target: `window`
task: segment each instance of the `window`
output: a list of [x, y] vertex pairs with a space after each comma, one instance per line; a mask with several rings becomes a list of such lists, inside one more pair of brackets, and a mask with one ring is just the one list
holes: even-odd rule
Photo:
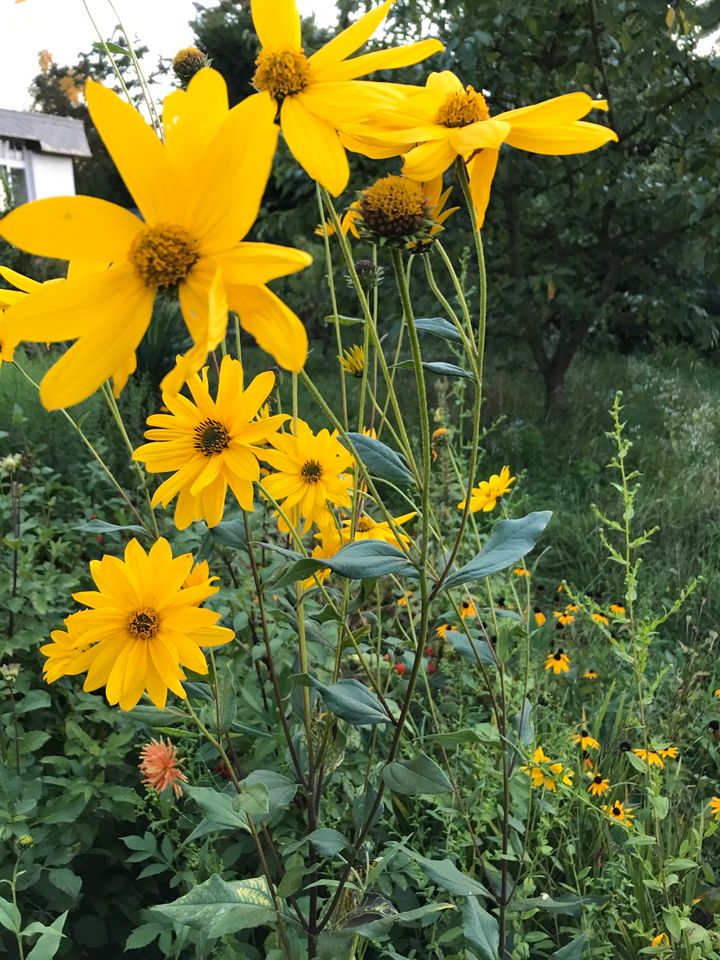
[[0, 139], [0, 211], [28, 201], [28, 187], [22, 145], [16, 141]]

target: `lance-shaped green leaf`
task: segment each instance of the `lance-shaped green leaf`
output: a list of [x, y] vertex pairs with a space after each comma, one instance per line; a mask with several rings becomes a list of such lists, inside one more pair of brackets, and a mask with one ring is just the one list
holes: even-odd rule
[[172, 902], [156, 906], [151, 909], [177, 923], [184, 924], [204, 933], [210, 940], [239, 931], [271, 923], [275, 917], [272, 901], [264, 878], [260, 877], [228, 883], [215, 874], [210, 879], [192, 889], [189, 893]]
[[440, 767], [430, 758], [423, 754], [409, 760], [393, 761], [383, 768], [382, 775], [386, 786], [395, 793], [410, 795], [423, 795], [443, 793], [449, 793], [452, 789], [450, 781]]
[[528, 553], [532, 550], [553, 514], [549, 511], [538, 511], [516, 520], [502, 520], [496, 524], [485, 546], [475, 557], [445, 580], [443, 589], [453, 588], [466, 583], [482, 579], [516, 564]]
[[583, 957], [588, 940], [588, 933], [582, 933], [565, 946], [554, 952], [551, 956], [551, 960], [579, 960]]
[[337, 716], [356, 726], [392, 722], [375, 695], [357, 679], [344, 679], [329, 685], [324, 684], [308, 674], [298, 674], [293, 679], [302, 685], [314, 687], [319, 693], [328, 708]]
[[449, 630], [444, 634], [444, 639], [449, 642], [454, 649], [473, 664], [481, 663], [486, 664], [495, 664], [496, 661], [491, 652], [488, 643], [485, 639], [475, 638], [470, 639], [463, 633]]
[[462, 338], [453, 324], [444, 318], [420, 318], [415, 320], [415, 326], [418, 331], [430, 334], [450, 342], [462, 343]]
[[472, 946], [474, 951], [481, 960], [499, 960], [499, 932], [498, 921], [480, 905], [474, 896], [469, 896], [466, 901], [463, 908], [463, 931], [466, 939]]
[[127, 524], [129, 525], [120, 525], [107, 522], [100, 519], [94, 519], [73, 528], [77, 531], [99, 535], [112, 534], [124, 532], [131, 532], [141, 534], [147, 534], [147, 530], [139, 525]]
[[[453, 363], [446, 361], [424, 361], [421, 366], [429, 372], [437, 375], [457, 378], [470, 379], [474, 379], [473, 374]], [[395, 365], [400, 368], [410, 368], [414, 365], [414, 361], [407, 360]]]
[[361, 433], [352, 432], [347, 435], [360, 459], [371, 475], [382, 479], [401, 484], [413, 483], [413, 477], [409, 469], [405, 458], [381, 441]]
[[485, 887], [477, 881], [465, 875], [457, 869], [450, 859], [434, 860], [425, 857], [406, 848], [406, 854], [417, 862], [429, 880], [449, 893], [459, 896], [475, 896], [490, 897], [489, 893]]
[[399, 549], [381, 540], [363, 540], [348, 544], [332, 557], [320, 560], [311, 558], [304, 558], [294, 563], [275, 583], [276, 588], [305, 579], [320, 570], [329, 568], [335, 573], [348, 579], [366, 580], [392, 574], [402, 576], [417, 578], [419, 573], [416, 568]]
[[25, 954], [26, 960], [53, 960], [61, 944], [61, 940], [65, 938], [62, 931], [69, 911], [65, 911], [49, 927], [39, 922], [32, 923], [22, 931], [23, 937], [37, 933], [41, 934], [30, 952]]

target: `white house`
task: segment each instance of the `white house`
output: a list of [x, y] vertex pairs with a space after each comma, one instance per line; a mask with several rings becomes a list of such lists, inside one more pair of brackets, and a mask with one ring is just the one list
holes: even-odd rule
[[75, 188], [72, 158], [91, 156], [82, 121], [44, 114], [0, 109], [0, 210], [31, 200], [54, 196], [75, 195]]

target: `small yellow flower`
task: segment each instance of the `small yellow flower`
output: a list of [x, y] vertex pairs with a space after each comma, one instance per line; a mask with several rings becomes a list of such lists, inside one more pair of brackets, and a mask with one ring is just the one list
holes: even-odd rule
[[449, 434], [448, 428], [444, 427], [438, 427], [433, 431], [432, 436], [432, 443], [439, 444], [445, 440]]
[[570, 661], [568, 656], [562, 649], [558, 649], [547, 657], [545, 663], [545, 670], [551, 671], [556, 675], [570, 671]]
[[595, 622], [602, 625], [608, 625], [609, 621], [607, 617], [597, 612], [593, 612], [591, 615], [591, 619]]
[[[517, 478], [511, 475], [507, 465], [501, 469], [500, 474], [492, 475], [488, 480], [482, 481], [472, 491], [470, 501], [470, 511], [474, 513], [479, 511], [488, 512], [492, 511], [495, 507], [499, 498], [508, 492]], [[464, 510], [466, 501], [464, 500], [458, 504], [458, 509]]]
[[408, 607], [410, 600], [415, 593], [412, 591], [407, 591], [398, 598], [396, 602], [398, 607]]
[[587, 791], [593, 796], [601, 796], [608, 791], [610, 784], [609, 779], [605, 778], [601, 773], [596, 773], [591, 776], [591, 780]]
[[662, 932], [651, 939], [650, 944], [653, 947], [657, 947], [662, 946], [669, 945], [670, 941], [668, 936], [666, 932]]
[[342, 369], [348, 374], [356, 378], [361, 379], [364, 373], [366, 360], [363, 346], [359, 345], [355, 345], [343, 351], [343, 356], [338, 357]]
[[[334, 523], [323, 528], [313, 536], [318, 542], [312, 550], [311, 555], [314, 559], [326, 559], [335, 555], [341, 548], [346, 543]], [[322, 584], [331, 573], [331, 569], [327, 567], [319, 570], [302, 582], [303, 589], [307, 590], [317, 585], [316, 581]]]
[[591, 668], [583, 673], [583, 679], [594, 681], [599, 678], [599, 673]]
[[569, 613], [565, 613], [560, 611], [553, 611], [553, 617], [555, 617], [562, 626], [568, 626], [573, 624], [575, 619], [573, 615]]
[[207, 561], [203, 560], [195, 563], [183, 584], [184, 589], [197, 586], [205, 586], [210, 587], [213, 594], [219, 592], [219, 587], [213, 584], [220, 579], [216, 576], [211, 576], [209, 570], [209, 565]]
[[[356, 523], [354, 535], [352, 539], [356, 541], [367, 540], [380, 540], [392, 545], [407, 549], [411, 542], [411, 537], [398, 529], [397, 535], [386, 521], [378, 522], [367, 514], [362, 514]], [[342, 525], [342, 537], [348, 542], [351, 538], [352, 521], [346, 518]], [[413, 519], [417, 515], [414, 511], [407, 514], [394, 518], [394, 524], [399, 527]]]
[[664, 748], [659, 748], [657, 751], [658, 755], [664, 759], [676, 759], [679, 755], [679, 749], [675, 746], [670, 745]]
[[634, 818], [633, 808], [627, 807], [620, 801], [616, 801], [613, 803], [602, 807], [603, 812], [609, 817], [609, 819], [626, 827], [630, 827]]
[[665, 764], [659, 752], [651, 750], [646, 750], [642, 748], [633, 748], [632, 753], [648, 764], [650, 766], [658, 766], [660, 769], [664, 769]]
[[447, 632], [449, 631], [453, 631], [457, 628], [448, 624], [442, 624], [436, 627], [435, 633], [439, 638], [444, 639]]
[[720, 688], [719, 688], [714, 691], [714, 696], [718, 698], [720, 698]]
[[619, 617], [625, 615], [626, 611], [624, 605], [614, 603], [609, 605], [609, 611], [614, 615]]
[[532, 763], [521, 767], [521, 771], [530, 776], [532, 788], [544, 788], [552, 792], [556, 792], [558, 781], [565, 786], [572, 786], [573, 772], [565, 769], [564, 764], [552, 760], [546, 756], [542, 748], [538, 747], [533, 754]]
[[466, 599], [461, 603], [461, 615], [462, 619], [474, 618], [477, 617], [477, 611], [473, 602], [473, 601]]
[[709, 804], [709, 809], [712, 816], [716, 819], [720, 820], [720, 797], [715, 797], [715, 796], [710, 799]]
[[599, 749], [600, 745], [598, 741], [590, 735], [586, 729], [582, 729], [579, 734], [574, 734], [572, 738], [574, 743], [579, 746], [584, 750], [591, 749], [595, 750]]
[[514, 575], [519, 578], [523, 578], [524, 577], [529, 578], [531, 575], [530, 571], [526, 568], [522, 567], [517, 567], [513, 569]]
[[313, 232], [316, 236], [325, 237], [331, 237], [335, 235], [336, 229], [334, 224], [331, 220], [327, 219], [316, 226]]
[[565, 606], [565, 613], [577, 613], [579, 609], [578, 605], [574, 603], [570, 603]]
[[546, 617], [544, 613], [538, 608], [534, 608], [533, 614], [535, 623], [537, 627], [542, 627], [546, 622]]

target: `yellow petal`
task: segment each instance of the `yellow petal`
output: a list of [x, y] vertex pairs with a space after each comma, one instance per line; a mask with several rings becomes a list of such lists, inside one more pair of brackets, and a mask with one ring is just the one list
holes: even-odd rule
[[588, 94], [581, 92], [573, 92], [534, 104], [508, 111], [498, 115], [496, 119], [501, 119], [518, 126], [541, 125], [559, 125], [573, 122], [580, 119], [594, 108], [607, 110], [607, 101], [601, 100], [593, 100]]
[[312, 257], [306, 252], [292, 248], [273, 244], [254, 242], [242, 242], [232, 254], [222, 259], [221, 264], [226, 282], [236, 285], [264, 284], [270, 281], [304, 269], [312, 263]]
[[251, 13], [255, 30], [263, 47], [270, 48], [282, 48], [299, 49], [301, 45], [301, 26], [295, 0], [251, 0]]
[[[0, 266], [0, 276], [20, 291], [27, 293], [31, 293], [41, 288], [42, 284], [15, 271], [7, 267]], [[0, 291], [1, 297], [5, 291]]]
[[445, 139], [424, 144], [413, 149], [406, 156], [402, 172], [413, 180], [422, 181], [430, 180], [444, 173], [457, 157], [457, 153], [450, 144], [449, 139]]
[[201, 254], [212, 255], [224, 251], [241, 240], [251, 228], [257, 216], [270, 173], [280, 130], [275, 123], [276, 106], [268, 93], [248, 97], [231, 110], [213, 139], [187, 199], [188, 223], [193, 234], [199, 237]]
[[[314, 82], [329, 80], [336, 81], [345, 81], [368, 75], [374, 71], [398, 68], [419, 63], [433, 54], [444, 51], [444, 46], [438, 39], [428, 39], [402, 46], [376, 51], [334, 64], [329, 65], [322, 69], [312, 71]], [[314, 59], [310, 59], [314, 67]]]
[[386, 159], [407, 151], [407, 144], [397, 143], [385, 143], [371, 137], [363, 137], [358, 126], [357, 133], [350, 134], [345, 131], [340, 131], [340, 138], [344, 147], [353, 152], [361, 154], [372, 159]]
[[315, 116], [328, 121], [335, 128], [358, 122], [381, 110], [389, 110], [404, 103], [405, 98], [390, 85], [379, 82], [357, 81], [333, 81], [314, 84], [296, 97]]
[[203, 68], [192, 78], [186, 90], [177, 90], [165, 97], [163, 108], [163, 123], [167, 155], [179, 174], [191, 171], [202, 162], [210, 144], [227, 117], [229, 110], [227, 87], [221, 74], [211, 68]]
[[511, 146], [535, 153], [549, 155], [570, 155], [592, 151], [611, 141], [618, 141], [618, 136], [614, 131], [603, 125], [579, 121], [565, 126], [513, 128], [506, 141]]
[[440, 92], [445, 95], [456, 93], [462, 93], [464, 90], [463, 84], [455, 74], [450, 71], [441, 71], [431, 73], [428, 77], [426, 83], [427, 89]]
[[67, 407], [86, 399], [108, 379], [128, 355], [136, 349], [149, 324], [152, 311], [153, 294], [135, 281], [129, 271], [119, 268], [104, 275], [109, 278], [113, 274], [112, 282], [106, 282], [103, 297], [92, 304], [94, 329], [81, 337], [46, 374], [40, 385], [40, 397], [47, 410]]
[[107, 262], [125, 259], [133, 238], [142, 227], [141, 220], [119, 206], [100, 199], [82, 196], [46, 198], [22, 205], [0, 220], [0, 235], [16, 246], [33, 254], [57, 259]]
[[487, 149], [482, 151], [473, 158], [468, 165], [468, 172], [470, 180], [470, 187], [479, 229], [483, 225], [486, 211], [489, 201], [492, 183], [499, 157], [499, 151]]
[[491, 119], [477, 122], [462, 128], [452, 129], [449, 133], [449, 141], [457, 153], [464, 157], [468, 156], [476, 150], [485, 148], [498, 149], [501, 144], [509, 135], [513, 128], [504, 121]]
[[90, 115], [125, 183], [146, 220], [151, 221], [178, 220], [177, 213], [182, 195], [171, 164], [157, 135], [136, 110], [115, 93], [101, 84], [88, 79], [85, 90]]
[[345, 150], [336, 131], [328, 122], [313, 115], [303, 104], [297, 96], [285, 98], [281, 112], [281, 125], [288, 146], [298, 162], [312, 179], [316, 180], [336, 197], [345, 189], [349, 180], [349, 166]]
[[331, 40], [323, 47], [310, 57], [310, 63], [313, 69], [313, 74], [340, 62], [357, 50], [367, 42], [385, 18], [395, 0], [386, 0], [382, 4], [365, 14]]
[[295, 314], [271, 291], [265, 287], [257, 286], [228, 286], [228, 297], [231, 309], [238, 313], [242, 327], [254, 337], [261, 348], [272, 355], [279, 365], [294, 372], [298, 372], [303, 368], [307, 354], [307, 336], [304, 326]]

